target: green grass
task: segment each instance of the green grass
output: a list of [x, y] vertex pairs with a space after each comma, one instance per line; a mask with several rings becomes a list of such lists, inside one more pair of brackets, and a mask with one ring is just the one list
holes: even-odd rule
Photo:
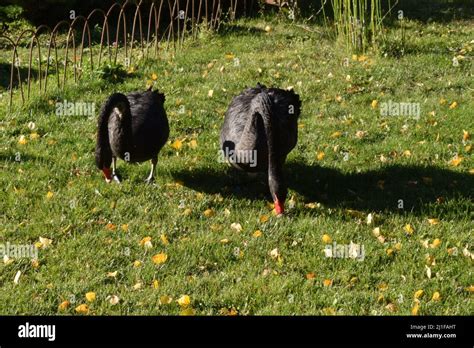
[[[473, 197], [474, 182], [472, 153], [466, 152], [473, 139], [463, 140], [463, 131], [473, 134], [473, 54], [467, 50], [459, 66], [452, 66], [452, 59], [463, 47], [473, 49], [474, 22], [423, 25], [408, 21], [406, 32], [410, 49], [400, 56], [397, 51], [398, 29], [389, 29], [385, 56], [372, 53], [358, 61], [345, 53], [344, 49], [319, 34], [321, 28], [300, 26], [268, 19], [252, 19], [225, 26], [220, 33], [206, 35], [175, 53], [163, 52], [160, 59], [140, 63], [135, 73], [117, 85], [87, 75], [75, 86], [71, 81], [63, 94], [52, 87], [47, 96], [39, 96], [33, 84], [32, 96], [22, 108], [18, 90], [14, 94], [15, 111], [8, 113], [8, 92], [0, 91], [1, 139], [1, 207], [0, 243], [33, 244], [41, 237], [52, 239], [51, 247], [39, 250], [39, 267], [34, 268], [30, 259], [15, 259], [11, 264], [0, 263], [0, 314], [73, 314], [87, 292], [94, 291], [98, 298], [90, 305], [90, 314], [178, 314], [182, 311], [175, 300], [184, 294], [191, 296], [191, 306], [198, 315], [217, 315], [233, 308], [241, 315], [288, 314], [391, 315], [412, 313], [415, 292], [422, 288], [419, 315], [473, 314], [472, 294], [465, 289], [473, 284], [472, 260], [462, 249], [473, 250]], [[258, 82], [284, 88], [292, 85], [303, 101], [298, 144], [288, 158], [286, 169], [293, 206], [281, 219], [273, 216], [268, 206], [269, 196], [263, 177], [251, 180], [218, 162], [218, 137], [224, 114], [233, 95]], [[55, 115], [54, 100], [96, 102], [96, 111], [110, 93], [143, 90], [152, 73], [158, 74], [156, 86], [166, 94], [166, 106], [171, 128], [170, 142], [159, 155], [156, 187], [143, 184], [150, 164], [130, 165], [118, 162], [123, 184], [106, 184], [94, 165], [96, 117]], [[325, 258], [322, 237], [326, 233], [338, 244], [358, 243], [365, 246], [365, 260]], [[371, 107], [372, 100], [421, 103], [420, 119], [409, 116], [381, 116], [379, 109]], [[169, 259], [162, 265], [155, 265], [150, 258], [157, 253], [166, 253]], [[147, 250], [138, 244], [146, 235], [152, 238], [153, 249]], [[378, 226], [386, 242], [381, 244], [371, 231]], [[449, 163], [457, 153], [464, 160], [456, 167]], [[121, 302], [112, 306], [106, 298], [110, 295], [117, 295]], [[159, 304], [161, 295], [173, 297], [172, 304]], [[425, 247], [422, 242], [432, 243], [437, 237], [441, 242], [437, 248]], [[57, 306], [66, 299], [72, 302], [69, 308], [61, 311]], [[179, 151], [170, 146], [176, 139], [184, 143]], [[430, 300], [435, 290], [441, 294], [440, 302]], [[403, 228], [410, 223], [415, 232], [409, 236]], [[202, 212], [212, 208], [216, 215], [206, 218]], [[373, 213], [375, 221], [367, 226], [366, 215]], [[231, 223], [241, 223], [241, 232], [231, 229]], [[273, 258], [269, 253], [277, 247], [280, 258]], [[159, 239], [162, 233], [168, 237], [168, 246]], [[22, 271], [18, 284], [13, 283], [17, 271]], [[20, 135], [26, 135], [27, 144], [19, 144]], [[39, 133], [39, 139], [29, 139], [31, 132]], [[263, 231], [260, 238], [252, 236], [255, 230]], [[34, 132], [27, 127], [32, 120], [36, 125]], [[324, 279], [332, 280], [332, 286], [323, 286]], [[269, 34], [262, 30], [266, 25], [273, 27]], [[430, 218], [439, 219], [439, 224], [430, 225]], [[160, 281], [157, 290], [151, 286], [154, 280]], [[136, 260], [142, 261], [141, 267], [133, 267]], [[270, 216], [265, 223], [259, 219], [264, 215]], [[115, 279], [106, 275], [117, 270]], [[230, 54], [240, 61], [236, 67]], [[405, 209], [397, 208], [401, 198]], [[458, 107], [448, 108], [456, 100]]]

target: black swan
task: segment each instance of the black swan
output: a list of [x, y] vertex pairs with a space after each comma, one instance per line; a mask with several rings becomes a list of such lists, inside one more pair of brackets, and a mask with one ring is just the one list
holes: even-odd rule
[[[138, 92], [131, 93], [126, 96], [120, 93], [115, 93], [110, 96], [102, 107], [98, 121], [98, 130], [95, 154], [96, 166], [103, 171], [107, 183], [113, 180], [121, 182], [116, 173], [116, 161], [117, 157], [129, 162], [140, 162], [151, 160], [151, 172], [145, 181], [151, 183], [154, 179], [154, 175], [158, 154], [169, 138], [169, 124], [163, 104], [165, 100], [164, 94], [154, 91], [150, 89], [142, 93]], [[110, 167], [112, 164], [112, 172]]]
[[226, 113], [220, 136], [220, 150], [223, 157], [235, 167], [248, 172], [267, 172], [269, 188], [275, 205], [275, 210], [278, 215], [284, 213], [284, 204], [287, 194], [287, 188], [283, 173], [283, 166], [289, 152], [297, 145], [297, 120], [300, 114], [301, 104], [299, 96], [292, 91], [275, 88], [267, 88], [259, 83], [255, 88], [247, 89], [233, 99]]

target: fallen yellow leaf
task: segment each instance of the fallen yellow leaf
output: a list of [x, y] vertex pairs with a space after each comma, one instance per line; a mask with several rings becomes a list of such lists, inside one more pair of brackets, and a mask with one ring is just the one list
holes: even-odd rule
[[58, 307], [58, 310], [62, 310], [61, 311], [65, 310], [70, 306], [70, 302], [66, 300], [66, 301], [61, 302]]
[[428, 221], [430, 225], [437, 225], [439, 223], [439, 219], [435, 218], [429, 218]]
[[33, 259], [31, 262], [33, 268], [37, 269], [38, 267], [39, 269], [39, 261], [37, 259]]
[[257, 230], [253, 233], [253, 237], [257, 238], [262, 236], [263, 233], [259, 230]]
[[432, 248], [437, 248], [440, 244], [441, 246], [441, 240], [437, 238], [436, 238], [430, 246]]
[[157, 254], [152, 257], [152, 261], [156, 264], [161, 264], [165, 263], [168, 257], [165, 253], [160, 253], [158, 254]]
[[215, 214], [214, 210], [212, 209], [206, 209], [203, 214], [204, 214], [204, 216], [209, 218], [210, 217], [214, 216]]
[[323, 285], [326, 287], [330, 287], [333, 283], [333, 280], [329, 279], [324, 279], [323, 281]]
[[174, 141], [171, 146], [176, 150], [178, 150], [179, 151], [182, 147], [182, 141], [178, 139]]
[[385, 307], [388, 311], [392, 312], [396, 312], [397, 310], [397, 306], [393, 303], [388, 303]]
[[328, 234], [324, 234], [322, 237], [322, 239], [323, 243], [328, 244], [332, 243], [332, 239]]
[[50, 239], [43, 237], [40, 236], [39, 239], [39, 241], [41, 245], [40, 247], [44, 249], [48, 248], [52, 243], [53, 242], [52, 239]]
[[323, 308], [322, 310], [325, 315], [336, 315], [336, 313], [335, 309], [331, 307], [326, 307], [328, 308]]
[[191, 316], [195, 315], [195, 310], [191, 308], [187, 308], [183, 310], [180, 313], [181, 316]]
[[143, 238], [139, 243], [140, 246], [144, 246], [145, 244], [150, 243], [152, 238], [149, 236], [147, 236]]
[[112, 223], [107, 223], [105, 227], [107, 229], [111, 231], [115, 230], [116, 228], [116, 226]]
[[441, 298], [440, 293], [437, 291], [433, 293], [432, 297], [432, 301], [439, 301]]
[[411, 225], [412, 224], [407, 224], [404, 226], [404, 230], [410, 235], [412, 235], [414, 233], [414, 229], [413, 228]]
[[159, 303], [163, 305], [164, 304], [170, 304], [172, 301], [172, 297], [165, 295], [164, 295], [160, 297]]
[[459, 166], [459, 165], [463, 160], [464, 159], [460, 156], [455, 156], [454, 158], [449, 161], [449, 163], [450, 165], [455, 167]]
[[468, 131], [464, 130], [463, 131], [463, 140], [466, 141], [469, 139], [470, 139], [470, 135]]
[[165, 246], [169, 245], [169, 241], [166, 235], [165, 234], [161, 234], [160, 239], [164, 246], [165, 244]]
[[316, 157], [318, 161], [320, 161], [324, 159], [325, 155], [325, 153], [321, 151], [319, 152], [318, 152]]
[[261, 223], [264, 223], [268, 221], [269, 220], [269, 216], [267, 215], [261, 215], [259, 219]]
[[190, 305], [191, 301], [189, 296], [187, 295], [182, 295], [177, 301], [180, 306], [183, 307], [188, 307]]
[[80, 314], [88, 314], [89, 312], [89, 308], [87, 304], [82, 304], [78, 306], [75, 309], [76, 312]]
[[96, 297], [96, 296], [95, 292], [87, 292], [85, 296], [85, 297], [88, 302], [92, 302], [95, 301]]
[[423, 296], [424, 292], [421, 288], [420, 290], [417, 290], [414, 295], [414, 298], [417, 299], [421, 298]]
[[189, 142], [189, 146], [193, 149], [196, 149], [198, 145], [196, 140], [194, 139], [193, 139]]

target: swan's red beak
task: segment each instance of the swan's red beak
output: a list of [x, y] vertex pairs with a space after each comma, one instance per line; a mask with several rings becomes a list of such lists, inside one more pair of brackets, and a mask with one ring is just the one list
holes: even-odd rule
[[107, 182], [110, 182], [112, 179], [111, 173], [111, 169], [110, 168], [104, 167], [102, 170], [104, 175]]
[[277, 215], [283, 214], [284, 212], [284, 202], [280, 201], [279, 199], [275, 199], [274, 204], [275, 210]]

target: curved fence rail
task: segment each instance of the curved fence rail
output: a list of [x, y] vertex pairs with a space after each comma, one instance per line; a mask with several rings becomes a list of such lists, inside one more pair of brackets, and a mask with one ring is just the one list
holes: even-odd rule
[[[88, 16], [73, 16], [70, 21], [64, 20], [58, 23], [52, 28], [46, 25], [41, 25], [34, 30], [28, 29], [21, 32], [16, 39], [0, 34], [0, 40], [6, 41], [6, 46], [11, 48], [11, 57], [9, 89], [9, 107], [11, 112], [13, 101], [14, 84], [16, 83], [23, 103], [30, 95], [31, 86], [35, 69], [40, 94], [48, 91], [48, 78], [52, 75], [50, 70], [54, 69], [57, 87], [63, 89], [69, 80], [68, 67], [73, 70], [74, 82], [81, 78], [82, 73], [86, 67], [93, 71], [106, 59], [111, 63], [117, 64], [119, 50], [124, 58], [123, 65], [128, 68], [135, 59], [158, 57], [161, 45], [166, 44], [166, 48], [179, 49], [187, 37], [196, 38], [200, 29], [214, 30], [218, 28], [224, 15], [230, 20], [235, 19], [237, 9], [247, 7], [246, 0], [156, 0], [145, 6], [141, 0], [136, 4], [127, 0], [122, 4], [115, 3], [106, 11], [99, 9], [92, 10]], [[27, 48], [28, 56], [26, 64], [21, 63], [19, 49]], [[93, 44], [93, 31], [97, 28], [95, 33], [100, 39], [98, 46]], [[47, 39], [43, 48], [40, 40], [45, 36]], [[58, 34], [67, 37], [58, 43]], [[47, 50], [46, 56], [42, 57], [42, 49]], [[62, 60], [58, 51], [62, 47]]]

